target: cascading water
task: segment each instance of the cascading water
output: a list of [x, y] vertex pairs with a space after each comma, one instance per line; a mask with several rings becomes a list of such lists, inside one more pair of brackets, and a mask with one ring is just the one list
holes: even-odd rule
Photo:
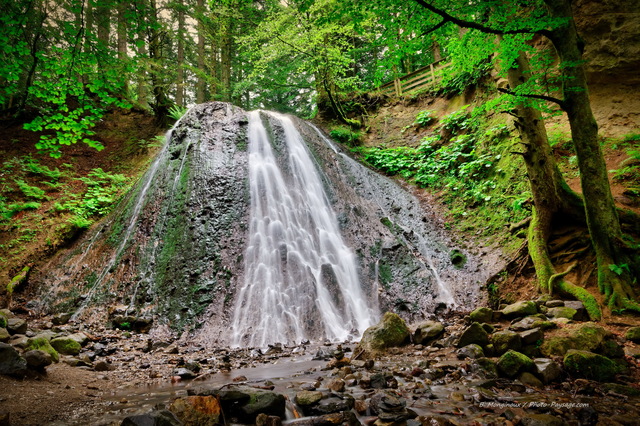
[[354, 255], [342, 240], [335, 215], [327, 201], [319, 175], [300, 135], [288, 117], [270, 114], [277, 125], [282, 127], [288, 155], [288, 174], [279, 167], [259, 112], [249, 112], [249, 176], [251, 200], [249, 238], [245, 259], [245, 282], [238, 295], [233, 320], [233, 344], [263, 347], [274, 342], [297, 342], [307, 339], [343, 340], [349, 337], [357, 337], [376, 320], [378, 306], [367, 306], [367, 300], [362, 294]]

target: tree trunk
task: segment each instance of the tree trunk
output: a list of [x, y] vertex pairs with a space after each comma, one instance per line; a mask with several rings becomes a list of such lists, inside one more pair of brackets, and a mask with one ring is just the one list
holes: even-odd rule
[[97, 32], [98, 46], [101, 52], [106, 51], [109, 47], [110, 28], [111, 18], [111, 9], [110, 5], [106, 5], [104, 1], [97, 1], [97, 5], [95, 9], [95, 19], [97, 26]]
[[177, 38], [177, 63], [176, 91], [175, 100], [176, 104], [182, 107], [185, 105], [184, 94], [185, 93], [184, 86], [184, 64], [185, 56], [184, 47], [185, 25], [185, 16], [183, 0], [177, 0], [177, 17], [178, 21]]
[[[552, 17], [569, 19], [568, 23], [553, 30], [549, 38], [552, 42], [560, 58], [563, 77], [563, 98], [564, 108], [567, 113], [578, 160], [583, 195], [585, 202], [587, 221], [597, 260], [599, 290], [605, 295], [609, 307], [613, 309], [631, 309], [640, 311], [640, 306], [635, 300], [637, 295], [632, 286], [633, 277], [630, 268], [637, 268], [625, 252], [626, 246], [622, 239], [622, 232], [618, 216], [610, 188], [605, 160], [598, 141], [598, 127], [591, 109], [581, 46], [582, 42], [578, 36], [573, 17], [570, 0], [545, 0]], [[629, 269], [623, 270], [623, 264]], [[616, 267], [619, 273], [613, 272]]]
[[154, 98], [154, 103], [152, 107], [155, 114], [157, 124], [162, 127], [166, 127], [168, 114], [170, 103], [166, 94], [162, 76], [162, 69], [161, 64], [163, 59], [162, 50], [162, 33], [159, 25], [157, 12], [156, 0], [150, 0], [149, 5], [150, 5], [149, 20], [150, 24], [149, 33], [149, 57], [152, 62], [153, 68], [150, 73]]
[[197, 26], [197, 67], [199, 72], [197, 77], [196, 90], [196, 103], [200, 104], [205, 101], [205, 80], [204, 76], [206, 72], [205, 69], [205, 33], [204, 22], [203, 22], [205, 10], [204, 5], [204, 0], [197, 0], [197, 4], [196, 8], [198, 25]]

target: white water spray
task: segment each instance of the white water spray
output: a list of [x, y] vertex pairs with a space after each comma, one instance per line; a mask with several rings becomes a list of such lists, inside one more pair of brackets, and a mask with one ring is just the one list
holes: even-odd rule
[[319, 175], [299, 133], [289, 118], [278, 114], [271, 114], [272, 119], [283, 129], [288, 156], [285, 173], [280, 169], [258, 111], [249, 113], [249, 174], [251, 201], [249, 239], [245, 260], [245, 283], [238, 293], [232, 327], [232, 341], [234, 345], [263, 347], [276, 342], [291, 343], [311, 339], [345, 340], [351, 336], [358, 337], [376, 320], [377, 308], [368, 306], [360, 287], [354, 255], [342, 240], [336, 217], [325, 196]]

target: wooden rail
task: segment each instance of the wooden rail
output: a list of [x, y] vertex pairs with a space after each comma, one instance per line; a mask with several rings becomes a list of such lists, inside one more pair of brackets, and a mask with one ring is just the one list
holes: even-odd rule
[[444, 62], [444, 59], [421, 68], [406, 75], [395, 79], [377, 88], [376, 91], [382, 94], [399, 96], [427, 88], [435, 88], [437, 83], [442, 79], [442, 70], [450, 66], [451, 62]]

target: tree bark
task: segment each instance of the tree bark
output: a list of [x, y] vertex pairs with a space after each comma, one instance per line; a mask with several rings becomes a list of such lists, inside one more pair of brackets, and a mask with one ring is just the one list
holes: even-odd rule
[[175, 100], [176, 104], [182, 107], [185, 105], [184, 94], [185, 94], [184, 85], [184, 65], [185, 55], [184, 48], [185, 26], [185, 13], [183, 0], [177, 0], [177, 17], [178, 21], [177, 38], [177, 63], [176, 91]]
[[205, 11], [204, 4], [204, 0], [197, 0], [197, 4], [196, 8], [198, 25], [197, 26], [197, 67], [199, 71], [196, 86], [196, 103], [200, 104], [205, 101], [205, 80], [204, 76], [206, 72], [205, 67], [205, 36], [204, 31], [205, 31], [203, 19]]

